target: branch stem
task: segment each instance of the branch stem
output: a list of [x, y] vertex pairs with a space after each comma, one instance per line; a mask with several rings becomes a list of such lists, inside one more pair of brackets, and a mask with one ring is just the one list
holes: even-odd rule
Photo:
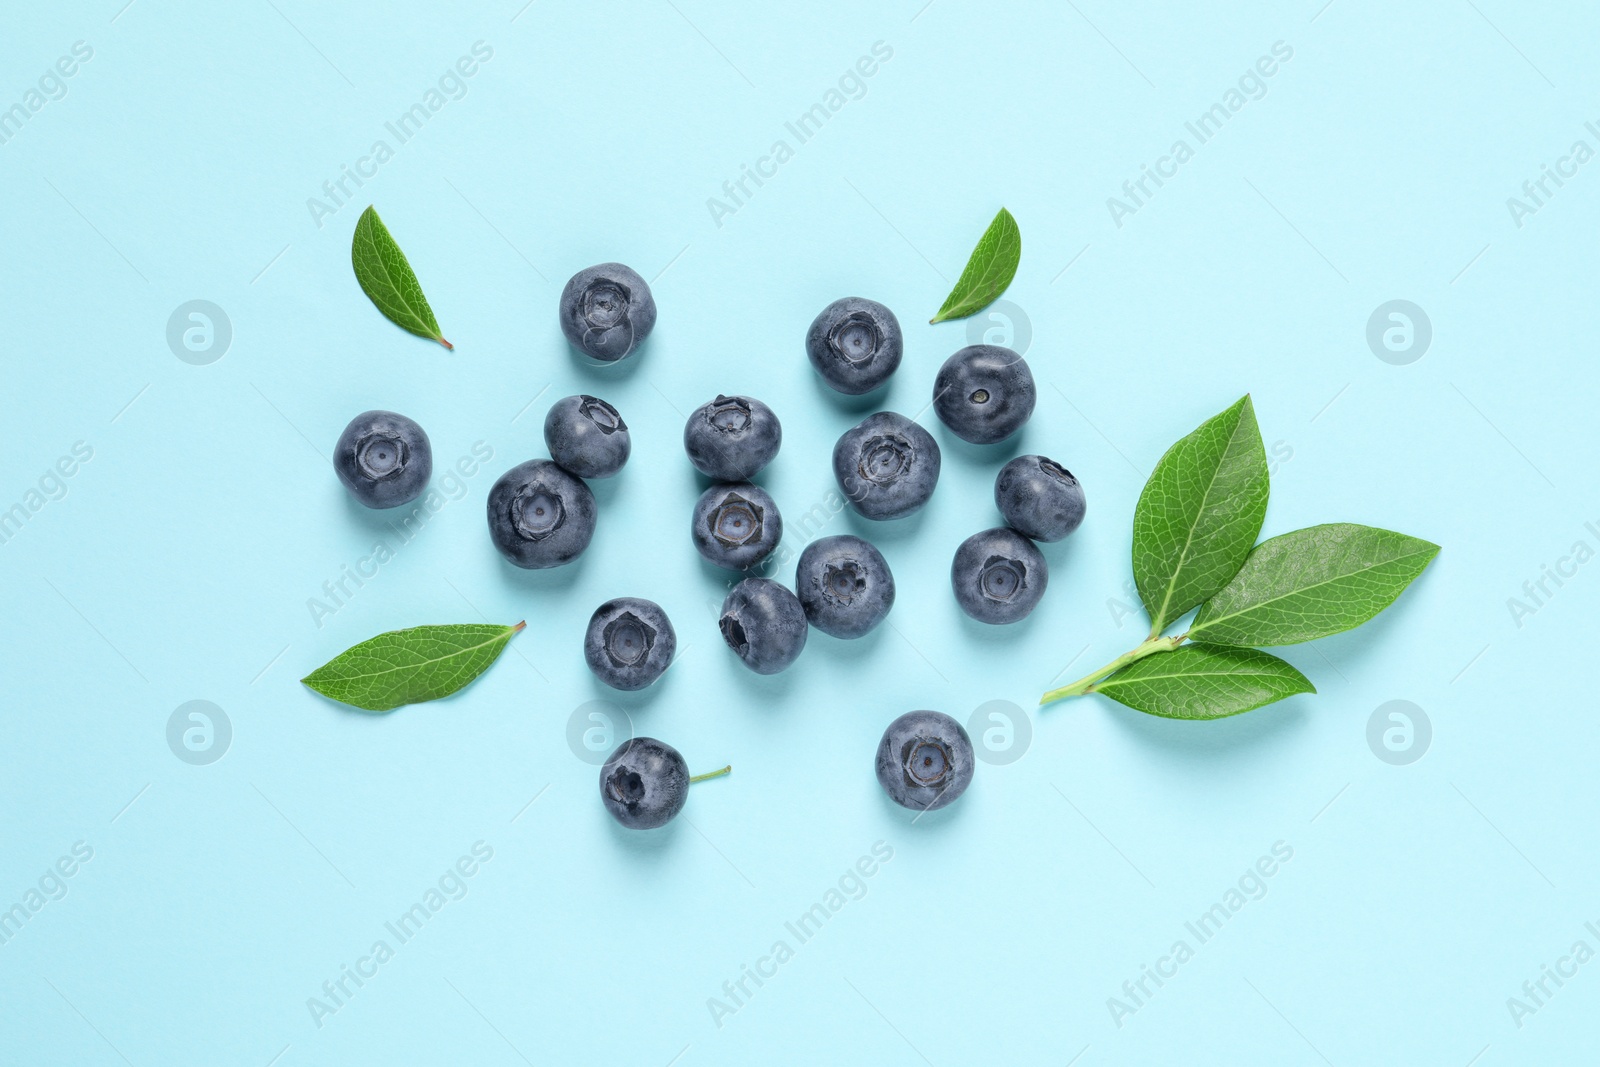
[[715, 778], [729, 774], [731, 771], [731, 764], [719, 769], [691, 777], [689, 781], [691, 785], [695, 783]]
[[1046, 692], [1040, 699], [1041, 705], [1070, 697], [1083, 695], [1093, 691], [1096, 684], [1108, 676], [1128, 665], [1153, 654], [1172, 651], [1187, 639], [1187, 633], [1168, 637], [1152, 636], [1135, 648], [1125, 653], [1098, 669], [1072, 683]]

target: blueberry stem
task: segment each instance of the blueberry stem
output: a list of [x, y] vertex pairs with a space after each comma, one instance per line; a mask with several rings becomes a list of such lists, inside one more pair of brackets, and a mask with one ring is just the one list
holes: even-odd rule
[[691, 785], [695, 783], [727, 775], [731, 772], [731, 764], [719, 769], [690, 777], [689, 782]]
[[1070, 697], [1083, 695], [1095, 691], [1096, 684], [1115, 672], [1132, 663], [1153, 654], [1172, 651], [1188, 638], [1186, 633], [1167, 637], [1154, 636], [1095, 671], [1072, 683], [1046, 692], [1040, 699], [1041, 705]]

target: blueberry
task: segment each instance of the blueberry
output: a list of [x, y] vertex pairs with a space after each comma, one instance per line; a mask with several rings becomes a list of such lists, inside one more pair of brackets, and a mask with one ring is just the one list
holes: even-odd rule
[[875, 764], [878, 780], [890, 798], [902, 806], [921, 812], [941, 808], [958, 799], [971, 782], [975, 767], [973, 746], [965, 728], [953, 718], [938, 712], [922, 710], [905, 713], [894, 720], [885, 731], [878, 747]]
[[662, 607], [649, 600], [625, 597], [607, 601], [592, 614], [584, 641], [584, 653], [587, 664], [599, 680], [617, 690], [634, 691], [647, 687], [663, 674], [672, 662], [676, 646], [675, 632]]
[[656, 307], [648, 284], [636, 272], [621, 263], [603, 263], [580, 271], [567, 282], [560, 297], [559, 316], [563, 333], [573, 346], [592, 358], [605, 362], [619, 361], [635, 350], [649, 335], [656, 321]]
[[632, 829], [649, 829], [663, 826], [681, 811], [687, 799], [690, 777], [685, 759], [674, 747], [652, 738], [638, 737], [620, 744], [601, 768], [600, 791], [606, 810], [623, 826]]
[[1044, 594], [1048, 581], [1046, 560], [1033, 541], [1006, 526], [983, 531], [968, 538], [957, 549], [951, 569], [952, 583], [956, 598], [963, 611], [977, 621], [992, 624], [1016, 622], [1031, 613]]
[[941, 467], [940, 449], [931, 435], [921, 426], [899, 414], [885, 411], [870, 415], [840, 437], [835, 446], [832, 459], [834, 473], [843, 494], [865, 518], [881, 520], [899, 518], [919, 510], [933, 493]]
[[719, 396], [700, 407], [689, 417], [684, 430], [684, 445], [691, 462], [702, 474], [719, 481], [745, 481], [765, 467], [778, 452], [782, 437], [781, 425], [772, 410], [760, 401], [741, 396]]
[[997, 506], [1011, 527], [1036, 541], [1053, 542], [1061, 540], [1076, 530], [1083, 520], [1086, 507], [1084, 491], [1072, 473], [1056, 462], [1041, 455], [1024, 455], [1013, 459], [1002, 468], [996, 480], [994, 494]]
[[885, 305], [864, 298], [848, 297], [830, 303], [813, 321], [806, 335], [806, 350], [812, 364], [828, 385], [839, 392], [851, 395], [865, 394], [882, 385], [901, 363], [903, 349], [902, 333], [896, 317]]
[[601, 478], [613, 476], [624, 466], [631, 452], [631, 440], [627, 425], [614, 407], [605, 401], [588, 395], [578, 395], [564, 398], [551, 407], [544, 424], [544, 438], [554, 461], [571, 473], [586, 478]]
[[760, 487], [750, 483], [715, 484], [704, 492], [695, 505], [692, 522], [692, 534], [696, 549], [708, 562], [733, 570], [745, 570], [764, 560], [780, 543], [783, 527], [782, 518], [771, 496]]
[[594, 533], [596, 522], [595, 499], [585, 483], [550, 460], [532, 460], [512, 468], [499, 478], [488, 493], [487, 516], [491, 537], [499, 551], [513, 564], [530, 570], [564, 565], [583, 553]]
[[792, 664], [804, 648], [808, 634], [807, 618], [797, 597], [778, 582], [763, 578], [747, 578], [736, 585], [725, 598], [718, 626], [726, 643], [753, 672], [765, 675], [778, 673]]
[[933, 404], [940, 420], [956, 435], [974, 444], [994, 444], [1014, 434], [1030, 417], [1036, 403], [1036, 391], [1032, 374], [1022, 356], [1010, 349], [991, 345], [974, 345], [962, 349], [947, 359], [936, 376]]
[[393, 412], [373, 409], [356, 416], [341, 433], [334, 451], [334, 466], [338, 477], [355, 499], [369, 508], [392, 508], [412, 502], [425, 491], [432, 469], [431, 445], [425, 432], [415, 421]]
[[834, 535], [812, 542], [801, 554], [797, 568], [795, 585], [800, 602], [811, 625], [834, 637], [848, 639], [859, 638], [874, 628], [887, 616], [895, 601], [895, 582], [885, 559], [875, 547], [864, 539], [851, 535]]

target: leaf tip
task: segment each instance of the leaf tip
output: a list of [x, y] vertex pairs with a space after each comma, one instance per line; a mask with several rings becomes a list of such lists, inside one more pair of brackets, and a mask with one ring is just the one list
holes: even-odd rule
[[512, 634], [520, 633], [526, 628], [526, 621], [524, 620], [514, 624], [511, 628]]
[[454, 345], [442, 336], [436, 336], [434, 339], [448, 350], [454, 351]]

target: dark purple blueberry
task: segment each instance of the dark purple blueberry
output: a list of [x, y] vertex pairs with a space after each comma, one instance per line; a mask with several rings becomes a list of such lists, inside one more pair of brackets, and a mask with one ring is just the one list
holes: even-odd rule
[[959, 798], [971, 782], [975, 768], [973, 747], [966, 729], [953, 718], [938, 712], [920, 710], [906, 713], [894, 720], [885, 731], [877, 749], [875, 768], [878, 780], [890, 798], [902, 806], [919, 811], [942, 808]]
[[782, 438], [781, 424], [772, 410], [759, 400], [742, 396], [719, 396], [696, 409], [687, 420], [684, 432], [684, 446], [693, 465], [703, 474], [718, 481], [736, 482], [747, 480], [767, 465], [779, 451]]
[[588, 666], [599, 680], [618, 690], [633, 691], [647, 687], [663, 674], [671, 664], [676, 648], [676, 633], [661, 606], [649, 600], [625, 597], [607, 601], [593, 612], [584, 639], [584, 655]]
[[673, 747], [653, 738], [638, 737], [622, 743], [600, 769], [600, 791], [605, 808], [622, 826], [632, 829], [651, 829], [665, 825], [681, 811], [686, 801], [690, 783], [690, 775], [684, 757]]
[[834, 637], [848, 639], [859, 638], [873, 629], [887, 616], [895, 601], [895, 582], [885, 559], [872, 544], [855, 535], [833, 535], [813, 542], [801, 553], [796, 572], [796, 592], [811, 625]]
[[1084, 491], [1073, 474], [1055, 461], [1039, 455], [1024, 455], [1013, 459], [1002, 468], [997, 477], [994, 492], [996, 505], [1011, 527], [1036, 541], [1053, 542], [1061, 540], [1076, 530], [1083, 520], [1086, 507]]
[[751, 483], [715, 484], [702, 494], [695, 506], [692, 518], [692, 536], [696, 548], [709, 563], [733, 570], [746, 570], [759, 563], [772, 553], [782, 538], [782, 518], [771, 496], [762, 488]]
[[631, 452], [631, 439], [627, 426], [616, 409], [605, 401], [587, 394], [565, 397], [551, 407], [544, 424], [544, 438], [554, 461], [573, 474], [586, 478], [601, 478], [613, 476], [624, 466]]
[[1019, 430], [1032, 414], [1036, 401], [1036, 388], [1031, 372], [1022, 356], [1008, 348], [990, 345], [975, 345], [961, 349], [946, 360], [937, 374], [933, 394], [933, 405], [940, 420], [956, 435], [974, 444], [993, 444], [1006, 439]]
[[776, 581], [763, 578], [747, 578], [733, 587], [724, 602], [718, 626], [725, 642], [748, 668], [759, 674], [768, 675], [778, 673], [792, 664], [804, 648], [808, 634], [807, 619], [802, 605], [793, 593]]
[[881, 386], [900, 364], [903, 352], [902, 332], [897, 319], [887, 307], [874, 301], [857, 297], [848, 297], [830, 303], [812, 322], [806, 335], [806, 350], [811, 363], [828, 385], [839, 392], [851, 395], [865, 394]]
[[425, 432], [415, 421], [391, 411], [371, 410], [356, 416], [342, 432], [335, 446], [333, 461], [337, 476], [356, 500], [369, 508], [392, 508], [412, 502], [426, 489], [432, 470], [431, 445]]
[[513, 564], [531, 570], [565, 565], [581, 554], [591, 541], [596, 525], [595, 499], [585, 483], [550, 460], [531, 460], [508, 470], [490, 489], [487, 505], [488, 524], [494, 545]]
[[1044, 556], [1033, 542], [1016, 531], [1005, 526], [980, 532], [968, 538], [959, 547], [952, 562], [951, 577], [955, 596], [963, 611], [975, 620], [990, 624], [1004, 624], [1018, 621], [1033, 611], [1044, 594], [1048, 581], [1048, 570]]
[[842, 493], [863, 517], [878, 520], [895, 519], [914, 513], [926, 503], [937, 485], [941, 464], [940, 449], [932, 436], [923, 427], [897, 413], [885, 411], [870, 415], [840, 437], [833, 450], [832, 466]]
[[578, 272], [566, 283], [559, 300], [559, 317], [563, 333], [573, 346], [590, 357], [605, 362], [615, 362], [628, 356], [647, 338], [656, 321], [656, 307], [649, 286], [641, 276], [622, 263], [602, 263]]

